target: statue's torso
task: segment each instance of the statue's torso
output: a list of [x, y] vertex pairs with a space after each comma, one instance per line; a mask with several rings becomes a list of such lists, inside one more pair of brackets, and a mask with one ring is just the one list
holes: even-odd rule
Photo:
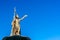
[[20, 30], [20, 26], [19, 22], [21, 22], [17, 19], [15, 19], [14, 21], [13, 19], [12, 25], [13, 33], [19, 32], [18, 33], [18, 35]]

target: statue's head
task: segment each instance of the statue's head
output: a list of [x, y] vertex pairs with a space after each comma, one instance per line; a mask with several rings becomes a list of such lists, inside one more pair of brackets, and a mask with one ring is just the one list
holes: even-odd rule
[[17, 19], [19, 19], [19, 17], [17, 13], [15, 17]]

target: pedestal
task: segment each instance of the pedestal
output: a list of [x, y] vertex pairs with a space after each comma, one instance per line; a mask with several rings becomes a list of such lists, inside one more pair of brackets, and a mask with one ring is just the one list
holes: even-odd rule
[[8, 37], [5, 37], [1, 40], [32, 40], [28, 37], [18, 36], [12, 36]]

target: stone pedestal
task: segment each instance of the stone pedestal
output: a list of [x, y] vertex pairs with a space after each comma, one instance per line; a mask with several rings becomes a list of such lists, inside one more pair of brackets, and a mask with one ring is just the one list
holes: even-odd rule
[[8, 37], [5, 37], [1, 40], [32, 40], [28, 37], [18, 36], [12, 36]]

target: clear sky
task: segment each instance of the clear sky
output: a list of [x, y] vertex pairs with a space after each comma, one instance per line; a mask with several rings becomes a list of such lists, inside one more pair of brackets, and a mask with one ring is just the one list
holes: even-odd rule
[[58, 0], [0, 0], [0, 40], [2, 40], [2, 38], [6, 36], [10, 36], [11, 28], [12, 26], [11, 25], [12, 19], [13, 21], [14, 10], [13, 10], [15, 6], [17, 10], [17, 12], [20, 18], [24, 15], [27, 14], [28, 16], [28, 17], [24, 19], [24, 20], [20, 22], [21, 28], [21, 32], [22, 34], [21, 35], [30, 37], [32, 40], [60, 40], [60, 1]]

